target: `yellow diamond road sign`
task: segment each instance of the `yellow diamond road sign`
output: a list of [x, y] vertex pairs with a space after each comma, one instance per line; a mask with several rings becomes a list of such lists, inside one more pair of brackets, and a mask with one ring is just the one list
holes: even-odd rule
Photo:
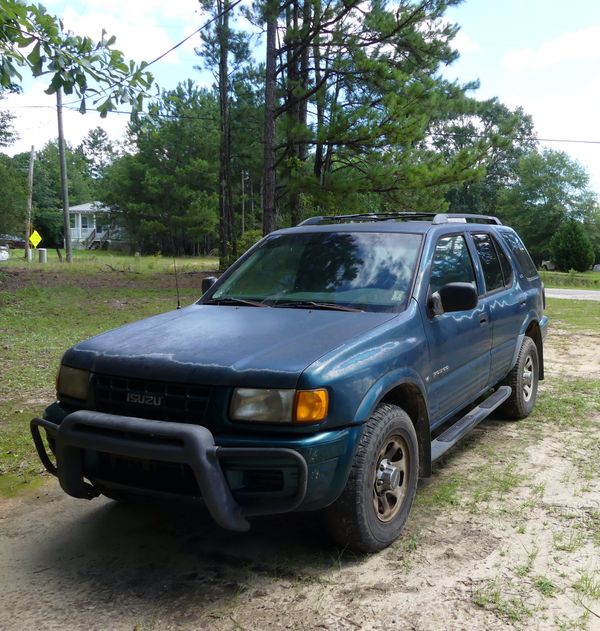
[[42, 240], [42, 238], [39, 233], [35, 229], [31, 235], [30, 234], [29, 240], [35, 249], [36, 248]]

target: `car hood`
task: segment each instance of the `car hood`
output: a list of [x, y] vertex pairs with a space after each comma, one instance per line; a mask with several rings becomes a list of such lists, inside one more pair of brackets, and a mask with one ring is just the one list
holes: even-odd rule
[[74, 346], [64, 355], [63, 364], [104, 374], [172, 382], [232, 386], [293, 388], [301, 374], [310, 364], [347, 341], [393, 318], [395, 313], [349, 312], [286, 308], [221, 306], [196, 304], [185, 308], [139, 321], [99, 335]]

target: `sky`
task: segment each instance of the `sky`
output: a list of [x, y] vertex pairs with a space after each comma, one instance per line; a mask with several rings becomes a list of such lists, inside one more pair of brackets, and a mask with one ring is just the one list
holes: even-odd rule
[[[511, 108], [520, 106], [533, 117], [537, 137], [550, 140], [593, 141], [597, 144], [543, 141], [542, 146], [564, 151], [583, 165], [590, 176], [591, 187], [600, 195], [600, 131], [598, 122], [600, 97], [600, 1], [594, 0], [465, 0], [462, 4], [448, 11], [446, 17], [461, 28], [454, 43], [460, 54], [459, 60], [443, 71], [446, 76], [464, 82], [478, 80], [481, 87], [472, 95], [480, 99], [495, 97]], [[65, 28], [100, 40], [103, 28], [117, 39], [116, 46], [129, 58], [150, 61], [196, 30], [206, 19], [195, 0], [45, 0], [48, 11], [63, 18]], [[23, 95], [7, 97], [0, 106], [15, 113], [14, 127], [20, 136], [19, 141], [5, 151], [12, 154], [29, 150], [32, 144], [38, 149], [56, 136], [55, 98], [44, 95], [44, 81], [26, 80]], [[193, 49], [201, 43], [197, 36], [151, 67], [158, 84], [167, 89], [174, 88], [179, 82], [191, 77], [202, 86], [211, 84], [210, 74], [193, 69], [200, 62]], [[77, 145], [91, 128], [102, 125], [113, 139], [123, 138], [128, 116], [111, 113], [104, 121], [91, 111], [84, 115], [67, 110], [65, 114], [65, 136], [70, 143]]]

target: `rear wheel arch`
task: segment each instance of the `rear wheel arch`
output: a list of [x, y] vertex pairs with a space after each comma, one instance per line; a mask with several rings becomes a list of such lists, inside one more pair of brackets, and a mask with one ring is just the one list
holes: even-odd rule
[[544, 379], [544, 368], [543, 345], [543, 340], [538, 320], [533, 320], [528, 326], [524, 336], [531, 338], [535, 344], [538, 352], [539, 368], [539, 373], [538, 377], [540, 381]]

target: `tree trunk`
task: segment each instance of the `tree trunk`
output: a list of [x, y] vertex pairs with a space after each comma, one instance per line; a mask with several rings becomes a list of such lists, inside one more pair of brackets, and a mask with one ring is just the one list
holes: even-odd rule
[[[316, 135], [317, 139], [321, 138], [320, 134], [325, 122], [325, 105], [326, 85], [315, 94], [317, 113], [316, 120], [317, 124]], [[324, 157], [324, 145], [321, 141], [317, 140], [315, 147], [314, 164], [314, 174], [321, 185]], [[321, 70], [321, 61], [320, 38], [317, 34], [313, 41], [313, 51], [315, 82], [318, 86], [322, 79]], [[315, 25], [321, 18], [321, 7], [320, 0], [315, 0], [314, 5], [314, 19]]]
[[69, 205], [67, 165], [66, 161], [62, 111], [62, 88], [59, 87], [56, 93], [57, 103], [57, 112], [59, 144], [60, 175], [61, 179], [61, 188], [63, 208], [63, 219], [65, 238], [66, 262], [72, 263], [72, 248], [70, 230]]
[[267, 234], [276, 228], [276, 186], [275, 163], [275, 118], [276, 96], [276, 62], [277, 54], [276, 43], [277, 21], [277, 5], [272, 4], [268, 9], [266, 28], [266, 63], [265, 86], [265, 111], [263, 136], [264, 150], [264, 194], [263, 217], [263, 234]]
[[231, 169], [231, 144], [229, 106], [228, 58], [229, 50], [229, 0], [218, 0], [217, 6], [220, 15], [218, 29], [219, 51], [219, 89], [220, 111], [220, 137], [219, 202], [220, 264], [222, 268], [227, 267], [230, 250], [236, 256], [236, 245], [233, 220]]

